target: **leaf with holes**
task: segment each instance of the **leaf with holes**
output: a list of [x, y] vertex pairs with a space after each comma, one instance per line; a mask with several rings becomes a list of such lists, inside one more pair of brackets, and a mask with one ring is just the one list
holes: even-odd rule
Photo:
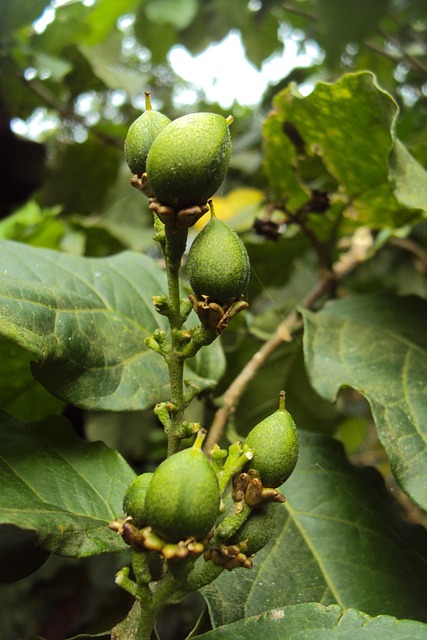
[[[286, 203], [287, 210], [293, 213], [311, 198], [307, 185], [314, 181], [322, 184], [322, 190], [334, 194], [334, 204], [330, 208], [328, 217], [343, 217], [351, 225], [353, 221], [379, 228], [401, 226], [414, 218], [413, 203], [408, 197], [399, 199], [408, 209], [401, 206], [392, 192], [389, 181], [389, 157], [395, 141], [394, 127], [399, 107], [391, 96], [379, 87], [373, 74], [368, 71], [345, 75], [334, 83], [319, 82], [311, 93], [304, 98], [292, 84], [274, 97], [274, 109], [264, 122], [265, 168], [277, 201]], [[314, 216], [317, 225], [327, 224], [327, 219]], [[399, 185], [403, 178], [398, 167]]]

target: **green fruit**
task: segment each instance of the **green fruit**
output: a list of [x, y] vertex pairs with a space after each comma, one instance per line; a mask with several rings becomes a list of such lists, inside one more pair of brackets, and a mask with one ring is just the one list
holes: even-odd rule
[[227, 545], [232, 545], [246, 542], [246, 546], [243, 550], [246, 555], [253, 555], [261, 549], [266, 546], [274, 532], [276, 524], [277, 507], [277, 503], [267, 503], [261, 507], [254, 509], [246, 521], [233, 537], [227, 541]]
[[157, 136], [150, 149], [147, 160], [147, 173], [150, 186], [158, 201], [177, 210], [203, 204], [217, 191], [226, 174], [231, 154], [231, 140], [227, 119], [217, 114], [201, 112], [184, 116], [173, 121]]
[[126, 490], [123, 501], [123, 510], [126, 516], [130, 516], [133, 520], [137, 527], [141, 528], [146, 525], [145, 504], [145, 498], [148, 486], [153, 476], [153, 473], [145, 473], [140, 475], [134, 480], [131, 483]]
[[198, 235], [192, 245], [188, 255], [187, 270], [189, 281], [193, 290], [199, 297], [204, 295], [209, 297], [209, 302], [215, 302], [221, 305], [239, 297], [247, 289], [250, 273], [250, 264], [246, 248], [236, 232], [214, 216]]
[[128, 131], [125, 142], [124, 151], [126, 161], [132, 173], [140, 175], [146, 171], [146, 167], [147, 157], [151, 146], [154, 140], [165, 127], [171, 122], [169, 118], [163, 114], [152, 109], [150, 97], [146, 92], [146, 111], [132, 123]]
[[282, 484], [291, 474], [295, 467], [298, 458], [299, 444], [298, 432], [294, 420], [284, 406], [284, 393], [281, 392], [279, 408], [276, 412], [263, 420], [250, 431], [244, 443], [255, 453], [252, 459], [246, 467], [256, 470], [259, 474], [264, 486], [276, 488]]
[[197, 539], [203, 539], [213, 527], [219, 512], [220, 496], [217, 478], [212, 466], [200, 448], [202, 438], [198, 437], [193, 447], [179, 452], [171, 456], [162, 462], [156, 470], [147, 490], [145, 504], [147, 522], [157, 534], [171, 542], [177, 542], [193, 535]]

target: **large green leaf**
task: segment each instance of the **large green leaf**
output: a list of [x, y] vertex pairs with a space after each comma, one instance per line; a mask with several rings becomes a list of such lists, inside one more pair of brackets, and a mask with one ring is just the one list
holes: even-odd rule
[[0, 522], [36, 532], [38, 544], [46, 550], [70, 557], [81, 557], [106, 552], [118, 551], [126, 548], [120, 536], [108, 529], [108, 523], [116, 517], [122, 515], [122, 500], [126, 488], [136, 475], [118, 453], [109, 449], [102, 443], [86, 443], [78, 438], [67, 421], [59, 416], [34, 423], [19, 423], [5, 413], [0, 413], [1, 450], [0, 457]]
[[427, 397], [426, 391], [427, 369], [427, 335], [426, 330], [427, 302], [414, 297], [403, 298], [374, 294], [363, 296], [356, 296], [328, 303], [320, 313], [303, 311], [305, 326], [304, 346], [307, 368], [314, 386], [322, 396], [333, 401], [342, 385], [354, 387], [364, 395], [370, 404], [380, 439], [390, 459], [392, 470], [405, 492], [423, 508], [427, 509]]
[[318, 602], [324, 605], [337, 604], [344, 608], [357, 608], [371, 615], [385, 614], [426, 621], [425, 586], [427, 582], [427, 532], [421, 527], [415, 527], [401, 520], [398, 508], [386, 490], [381, 476], [372, 468], [355, 468], [348, 462], [339, 443], [329, 437], [301, 432], [301, 451], [296, 470], [282, 488], [288, 501], [278, 508], [279, 519], [276, 533], [270, 544], [255, 556], [253, 569], [225, 572], [204, 590], [215, 628], [275, 608], [307, 602]]
[[[307, 181], [307, 159], [320, 158], [328, 174], [336, 180], [336, 199], [342, 202], [345, 218], [376, 227], [400, 226], [413, 216], [413, 212], [402, 208], [393, 195], [388, 181], [389, 155], [394, 143], [394, 126], [398, 108], [393, 98], [376, 84], [375, 78], [369, 71], [344, 76], [333, 84], [319, 82], [312, 93], [303, 98], [293, 85], [277, 94], [274, 101], [274, 109], [266, 120], [264, 127], [265, 149], [265, 168], [277, 199], [285, 201], [288, 209], [293, 212], [308, 198], [304, 181]], [[309, 181], [319, 180], [317, 165]]]
[[399, 140], [396, 140], [390, 158], [390, 178], [395, 196], [402, 205], [409, 208], [419, 209], [427, 213], [427, 173], [424, 168], [420, 165]]
[[373, 618], [359, 611], [352, 609], [344, 610], [335, 604], [325, 607], [316, 603], [303, 604], [273, 609], [261, 615], [248, 618], [216, 629], [196, 637], [201, 640], [256, 640], [267, 637], [271, 640], [376, 640], [427, 640], [427, 625], [422, 623], [408, 620], [399, 620], [390, 616], [380, 616]]
[[[169, 379], [166, 365], [160, 356], [145, 346], [144, 339], [159, 328], [166, 328], [166, 319], [155, 312], [151, 296], [162, 294], [166, 286], [164, 274], [153, 260], [146, 256], [128, 252], [101, 259], [76, 257], [49, 250], [36, 249], [22, 244], [4, 241], [0, 243], [0, 298], [1, 302], [0, 333], [14, 341], [33, 354], [37, 362], [33, 364], [33, 374], [53, 395], [82, 408], [120, 411], [145, 409], [169, 397]], [[217, 343], [211, 348], [205, 348], [192, 363], [187, 375], [204, 388], [212, 385], [222, 373], [223, 361], [220, 347]]]

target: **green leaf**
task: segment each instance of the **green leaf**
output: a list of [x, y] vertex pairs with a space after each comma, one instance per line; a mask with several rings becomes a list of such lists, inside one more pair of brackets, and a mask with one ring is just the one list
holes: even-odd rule
[[[166, 319], [157, 313], [152, 303], [152, 296], [164, 293], [166, 289], [166, 277], [152, 258], [130, 252], [124, 252], [108, 258], [83, 258], [35, 248], [12, 242], [2, 241], [0, 245], [0, 297], [2, 308], [0, 320], [0, 334], [16, 342], [35, 356], [37, 362], [33, 364], [33, 374], [53, 395], [84, 409], [123, 411], [150, 408], [156, 403], [169, 398], [169, 378], [167, 368], [161, 356], [145, 346], [144, 339], [158, 329], [166, 329]], [[190, 376], [203, 388], [210, 387], [222, 372], [223, 364], [218, 345], [204, 349], [191, 365]]]
[[137, 7], [140, 0], [123, 0], [113, 3], [109, 0], [98, 0], [91, 10], [84, 22], [91, 27], [91, 34], [85, 38], [85, 44], [90, 45], [97, 44], [105, 40], [115, 26], [119, 17], [125, 14], [133, 12]]
[[47, 392], [32, 376], [30, 367], [32, 355], [15, 343], [0, 337], [0, 350], [2, 356], [0, 362], [0, 383], [1, 395], [0, 404], [1, 408], [20, 420], [37, 420], [62, 411], [64, 404]]
[[427, 173], [423, 167], [419, 164], [400, 141], [396, 139], [395, 144], [390, 156], [390, 179], [394, 195], [399, 202], [404, 206], [408, 208], [421, 210], [427, 214]]
[[[87, 140], [81, 144], [63, 145], [51, 171], [41, 190], [41, 197], [44, 203], [50, 206], [61, 204], [65, 213], [93, 214], [101, 209], [106, 198], [109, 185], [115, 182], [122, 160], [122, 154], [118, 149], [99, 140], [94, 134], [90, 134]], [[90, 189], [82, 187], [90, 183]]]
[[255, 556], [253, 569], [225, 572], [203, 591], [208, 603], [214, 626], [220, 626], [276, 608], [307, 602], [318, 602], [324, 605], [337, 604], [344, 608], [357, 608], [371, 615], [387, 614], [402, 618], [427, 619], [425, 601], [427, 534], [423, 527], [415, 527], [403, 521], [396, 504], [387, 491], [381, 475], [372, 468], [356, 468], [347, 461], [340, 443], [325, 436], [301, 432], [301, 450], [296, 470], [281, 489], [287, 497], [286, 503], [278, 508], [278, 522], [276, 534], [267, 546]]
[[326, 51], [332, 62], [336, 62], [346, 43], [360, 43], [368, 35], [375, 31], [378, 23], [387, 11], [389, 0], [358, 0], [358, 2], [341, 3], [334, 0], [318, 0], [317, 5], [319, 30], [321, 35], [320, 43]]
[[245, 52], [250, 61], [254, 63], [260, 69], [263, 62], [282, 47], [278, 40], [278, 31], [279, 25], [276, 14], [270, 11], [262, 13], [254, 13], [251, 21], [248, 20], [247, 28], [241, 30], [242, 39], [245, 47]]
[[144, 10], [148, 20], [154, 23], [172, 24], [176, 29], [185, 29], [190, 25], [198, 10], [198, 4], [197, 0], [147, 0], [144, 4]]
[[342, 386], [352, 386], [364, 395], [369, 402], [380, 439], [389, 457], [393, 473], [405, 492], [422, 508], [427, 509], [427, 427], [425, 419], [427, 411], [427, 396], [425, 390], [427, 375], [427, 334], [425, 328], [425, 320], [427, 316], [427, 302], [414, 297], [403, 298], [373, 294], [329, 302], [319, 314], [302, 310], [305, 324], [304, 347], [307, 367], [314, 387], [324, 397], [333, 401]]
[[14, 582], [30, 575], [42, 566], [49, 556], [49, 552], [39, 546], [36, 541], [34, 532], [21, 529], [11, 525], [0, 525], [0, 583]]
[[90, 64], [96, 76], [111, 90], [123, 89], [128, 93], [130, 97], [140, 95], [142, 90], [150, 83], [149, 74], [134, 71], [127, 65], [123, 61], [121, 52], [122, 46], [122, 34], [115, 32], [105, 40], [95, 44], [88, 45], [86, 41], [79, 45], [79, 51], [83, 54]]
[[65, 226], [63, 221], [59, 217], [61, 210], [58, 206], [51, 209], [41, 208], [37, 202], [30, 200], [24, 205], [2, 220], [0, 222], [0, 238], [14, 240], [37, 246], [41, 246], [47, 248], [58, 249], [65, 232]]
[[50, 3], [49, 0], [34, 0], [30, 3], [17, 2], [13, 0], [3, 0], [2, 5], [2, 17], [0, 31], [4, 31], [8, 36], [19, 27], [29, 24], [37, 19], [42, 13], [44, 9], [48, 7]]
[[38, 545], [51, 552], [70, 557], [82, 557], [101, 553], [118, 551], [126, 548], [121, 538], [107, 527], [108, 523], [122, 514], [122, 500], [126, 488], [136, 475], [120, 455], [109, 449], [101, 442], [87, 444], [78, 438], [68, 422], [63, 418], [55, 417], [32, 423], [21, 424], [2, 412], [0, 426], [2, 448], [0, 458], [0, 483], [2, 487], [0, 498], [0, 522], [36, 532]]
[[348, 640], [382, 640], [386, 638], [390, 640], [427, 640], [427, 625], [419, 622], [407, 620], [399, 620], [390, 616], [379, 616], [374, 618], [354, 609], [343, 609], [335, 604], [325, 607], [316, 603], [303, 604], [272, 609], [259, 616], [251, 617], [216, 629], [196, 637], [200, 640], [256, 640], [267, 637], [271, 640], [327, 640], [331, 639]]
[[369, 71], [346, 75], [333, 84], [318, 83], [312, 93], [305, 98], [292, 86], [277, 94], [274, 101], [274, 109], [264, 124], [265, 150], [265, 168], [276, 198], [285, 201], [288, 209], [293, 212], [304, 202], [308, 200], [308, 189], [306, 184], [319, 179], [319, 168], [315, 164], [315, 172], [308, 178], [305, 174], [316, 157], [321, 159], [328, 174], [336, 181], [335, 198], [342, 203], [335, 215], [341, 215], [341, 210], [346, 219], [379, 228], [401, 226], [414, 216], [413, 212], [402, 208], [393, 195], [388, 181], [389, 155], [394, 143], [394, 126], [398, 108], [393, 98], [376, 84], [375, 78]]

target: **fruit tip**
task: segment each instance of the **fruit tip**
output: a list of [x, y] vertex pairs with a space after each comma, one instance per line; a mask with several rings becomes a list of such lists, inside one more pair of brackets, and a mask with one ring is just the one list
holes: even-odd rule
[[207, 434], [207, 430], [203, 428], [200, 428], [197, 433], [195, 441], [193, 445], [193, 448], [197, 450], [201, 450], [203, 442]]
[[152, 110], [151, 98], [151, 94], [150, 91], [146, 91], [144, 92], [145, 98], [145, 108], [147, 111]]
[[214, 209], [213, 201], [211, 198], [208, 202], [209, 207], [210, 211], [211, 218], [216, 218], [215, 210]]

